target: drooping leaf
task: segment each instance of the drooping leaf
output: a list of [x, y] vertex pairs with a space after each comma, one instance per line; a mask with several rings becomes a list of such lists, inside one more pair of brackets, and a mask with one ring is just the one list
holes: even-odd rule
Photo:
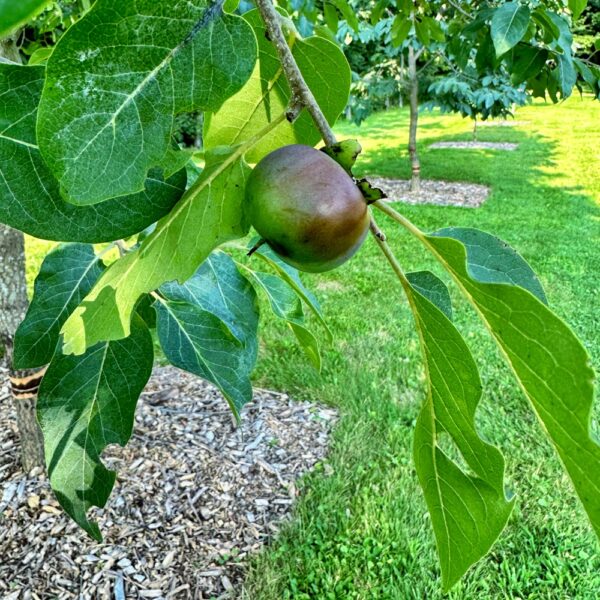
[[168, 283], [160, 287], [160, 296], [154, 304], [157, 314], [157, 330], [160, 342], [166, 357], [173, 365], [200, 376], [216, 385], [228, 401], [235, 415], [239, 417], [239, 412], [243, 405], [253, 397], [250, 375], [256, 360], [258, 345], [257, 341], [258, 313], [255, 291], [246, 279], [241, 276], [233, 260], [223, 253], [215, 253], [210, 256], [190, 279], [183, 284]]
[[[475, 307], [497, 342], [562, 461], [596, 532], [600, 537], [600, 483], [597, 476], [600, 471], [600, 446], [590, 433], [590, 416], [594, 393], [593, 381], [594, 375], [587, 352], [568, 326], [528, 289], [524, 289], [524, 283], [529, 277], [514, 279], [514, 252], [506, 248], [506, 278], [499, 278], [501, 259], [497, 238], [482, 233], [478, 236], [470, 230], [468, 244], [464, 245], [460, 230], [454, 229], [427, 236], [420, 237], [454, 277]], [[480, 268], [480, 251], [496, 256], [494, 272]]]
[[286, 263], [265, 243], [254, 254], [259, 257], [275, 271], [284, 281], [288, 283], [295, 292], [314, 314], [325, 329], [329, 338], [332, 339], [332, 334], [324, 318], [322, 310], [319, 301], [311, 291], [306, 288], [301, 279], [297, 270]]
[[[276, 52], [271, 42], [266, 38], [264, 26], [256, 9], [244, 15], [256, 34], [259, 46], [259, 60], [249, 81], [239, 92], [226, 101], [220, 109], [206, 118], [204, 144], [208, 148], [224, 145], [232, 145], [250, 138], [287, 108], [290, 96], [289, 88]], [[292, 39], [292, 52], [300, 69], [329, 123], [333, 124], [347, 103], [351, 79], [350, 68], [341, 50], [333, 43], [320, 37], [312, 37], [302, 40]], [[320, 135], [307, 111], [303, 111], [293, 124], [285, 121], [274, 129], [248, 152], [247, 161], [254, 163], [273, 150], [284, 145], [299, 143], [314, 145], [319, 141]]]
[[[504, 490], [504, 460], [500, 451], [480, 438], [474, 423], [475, 412], [481, 396], [481, 384], [477, 368], [467, 345], [446, 315], [411, 283], [407, 292], [420, 336], [423, 353], [425, 357], [429, 391], [416, 423], [414, 442], [415, 465], [429, 511], [436, 539], [442, 574], [443, 587], [446, 591], [455, 584], [471, 566], [486, 554], [503, 529], [512, 510], [513, 502], [507, 500]], [[412, 276], [413, 280], [420, 279], [446, 307], [448, 291], [440, 292], [446, 286], [432, 274]], [[449, 436], [459, 456], [453, 456], [443, 445], [442, 436]]]
[[0, 63], [0, 222], [42, 239], [96, 243], [124, 238], [142, 230], [168, 213], [184, 192], [186, 183], [186, 170], [180, 171], [165, 182], [156, 170], [151, 172], [144, 192], [108, 201], [99, 205], [80, 207], [64, 202], [60, 195], [59, 186], [53, 175], [43, 161], [36, 143], [35, 123], [44, 79], [45, 68], [5, 64]]
[[514, 50], [512, 73], [512, 79], [515, 84], [519, 84], [537, 75], [542, 69], [546, 63], [548, 56], [548, 51], [544, 48], [531, 46], [527, 44], [518, 44]]
[[254, 290], [246, 278], [242, 276], [232, 258], [224, 252], [217, 251], [210, 254], [193, 276], [183, 283], [169, 282], [160, 287], [160, 291], [165, 298], [174, 301], [187, 302], [195, 305], [219, 318], [242, 344], [248, 347], [251, 363], [255, 361], [257, 350], [258, 307]]
[[551, 72], [555, 80], [563, 98], [569, 97], [576, 82], [577, 75], [571, 54], [560, 54], [555, 56], [557, 64], [556, 68]]
[[68, 29], [53, 52], [47, 66], [47, 78], [39, 108], [38, 127], [39, 145], [46, 162], [58, 178], [70, 202], [81, 205], [92, 204], [112, 198], [141, 191], [150, 169], [160, 166], [169, 148], [175, 114], [197, 110], [217, 110], [226, 99], [241, 88], [250, 75], [256, 61], [256, 42], [252, 30], [242, 18], [222, 13], [222, 1], [192, 0], [98, 0], [84, 18]]
[[530, 16], [530, 11], [527, 6], [516, 1], [513, 1], [502, 4], [495, 8], [491, 22], [491, 35], [497, 56], [503, 55], [516, 45], [524, 36], [528, 28]]
[[453, 310], [450, 295], [446, 286], [439, 278], [429, 271], [407, 272], [406, 277], [410, 283], [413, 289], [426, 298], [440, 310], [441, 310], [448, 319], [452, 322], [453, 316]]
[[359, 21], [355, 9], [351, 7], [347, 0], [330, 0], [340, 12], [342, 16], [349, 26], [358, 34], [359, 28]]
[[141, 320], [135, 319], [128, 339], [96, 345], [81, 356], [65, 356], [58, 353], [53, 358], [41, 384], [37, 404], [38, 417], [44, 437], [46, 461], [50, 483], [62, 507], [76, 522], [96, 540], [101, 541], [102, 537], [97, 524], [88, 520], [86, 513], [91, 506], [103, 507], [111, 493], [116, 474], [101, 463], [101, 453], [107, 445], [117, 443], [124, 446], [131, 436], [137, 400], [151, 373], [153, 361], [153, 350], [151, 336]]
[[50, 3], [50, 0], [0, 0], [0, 39], [26, 23], [37, 14], [42, 11], [45, 6]]
[[281, 319], [285, 320], [295, 335], [301, 347], [317, 370], [321, 370], [321, 358], [318, 340], [315, 336], [306, 326], [304, 313], [301, 300], [291, 286], [279, 276], [252, 270], [246, 267], [245, 271], [251, 282], [266, 294], [274, 314]]
[[91, 245], [77, 244], [65, 244], [54, 249], [45, 258], [35, 282], [33, 298], [25, 318], [16, 331], [13, 361], [17, 369], [42, 367], [50, 362], [57, 346], [60, 329], [68, 317], [90, 290], [101, 275], [105, 268], [100, 257], [96, 255]]
[[206, 166], [195, 183], [171, 213], [162, 219], [154, 230], [137, 249], [111, 265], [92, 291], [63, 325], [64, 353], [80, 354], [98, 342], [122, 338], [128, 335], [131, 316], [139, 297], [156, 289], [168, 281], [177, 280], [182, 283], [189, 278], [215, 247], [229, 240], [244, 236], [249, 231], [242, 212], [245, 184], [250, 169], [241, 158], [242, 150], [222, 149], [206, 155]]

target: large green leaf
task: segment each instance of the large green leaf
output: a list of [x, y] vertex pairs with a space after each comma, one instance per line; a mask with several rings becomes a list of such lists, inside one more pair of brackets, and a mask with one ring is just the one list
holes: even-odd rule
[[97, 524], [88, 520], [86, 513], [91, 506], [104, 506], [113, 487], [116, 474], [101, 463], [101, 452], [110, 444], [125, 445], [131, 436], [137, 400], [151, 373], [153, 361], [152, 340], [147, 327], [137, 318], [132, 327], [131, 336], [124, 340], [96, 345], [81, 356], [65, 356], [57, 353], [50, 364], [40, 388], [37, 406], [39, 420], [44, 436], [46, 461], [51, 485], [62, 507], [74, 520], [96, 540], [102, 540]]
[[173, 365], [200, 376], [214, 383], [222, 392], [237, 417], [244, 404], [253, 398], [250, 374], [256, 361], [257, 347], [258, 310], [255, 291], [246, 279], [240, 275], [233, 260], [223, 253], [215, 253], [210, 256], [190, 279], [183, 284], [168, 283], [160, 287], [160, 295], [154, 304], [157, 314], [157, 330], [161, 346], [167, 358]]
[[250, 26], [240, 17], [223, 14], [221, 1], [210, 3], [204, 0], [98, 0], [90, 12], [67, 31], [53, 52], [47, 64], [47, 77], [39, 110], [38, 135], [40, 148], [46, 161], [59, 180], [71, 202], [82, 205], [95, 203], [142, 190], [149, 170], [160, 165], [168, 152], [175, 114], [194, 110], [217, 110], [226, 99], [241, 88], [251, 74], [256, 61], [256, 41]]
[[91, 245], [77, 244], [66, 244], [53, 249], [45, 258], [35, 282], [33, 298], [25, 318], [18, 328], [15, 335], [14, 360], [15, 367], [21, 369], [40, 367], [50, 362], [57, 346], [60, 329], [68, 317], [90, 291], [105, 269], [100, 257], [96, 255]]
[[548, 51], [544, 48], [531, 46], [527, 44], [517, 44], [513, 52], [512, 79], [515, 84], [519, 84], [537, 75], [542, 70], [546, 63], [548, 56]]
[[306, 326], [305, 318], [301, 300], [293, 288], [279, 276], [252, 270], [244, 266], [249, 279], [255, 286], [266, 294], [274, 314], [287, 322], [307, 356], [317, 370], [321, 370], [321, 357], [317, 338]]
[[186, 173], [183, 169], [165, 182], [158, 171], [151, 172], [144, 192], [112, 200], [94, 206], [78, 207], [63, 201], [57, 181], [42, 159], [36, 143], [36, 127], [37, 108], [41, 94], [45, 71], [43, 67], [28, 67], [0, 63], [0, 222], [39, 238], [63, 241], [96, 242], [109, 241], [126, 237], [140, 231], [166, 214], [182, 196], [186, 186]]
[[128, 336], [130, 319], [137, 301], [142, 294], [153, 291], [166, 282], [176, 280], [183, 282], [189, 278], [215, 247], [226, 241], [244, 236], [249, 228], [244, 221], [242, 208], [246, 179], [250, 169], [240, 156], [240, 152], [223, 149], [206, 155], [206, 165], [198, 179], [171, 213], [161, 220], [154, 231], [143, 241], [139, 248], [114, 263], [101, 278], [97, 285], [74, 312], [63, 326], [65, 353], [80, 354], [100, 341], [119, 339]]
[[203, 310], [212, 314], [224, 322], [234, 336], [251, 351], [250, 357], [252, 364], [255, 360], [257, 351], [258, 308], [255, 291], [246, 278], [241, 275], [233, 259], [227, 254], [221, 251], [217, 251], [210, 254], [191, 278], [183, 283], [169, 282], [160, 287], [161, 295], [170, 300], [195, 304]]
[[503, 55], [516, 45], [524, 36], [528, 28], [530, 17], [530, 11], [527, 6], [515, 1], [502, 4], [495, 9], [493, 15], [491, 22], [491, 35], [497, 56]]
[[44, 8], [51, 0], [0, 0], [0, 38], [10, 33], [26, 23]]
[[[428, 396], [417, 419], [414, 442], [415, 465], [429, 511], [436, 539], [442, 573], [443, 586], [446, 591], [459, 580], [469, 567], [486, 554], [503, 529], [512, 510], [513, 502], [507, 500], [504, 490], [504, 459], [498, 449], [480, 438], [477, 432], [474, 420], [481, 393], [481, 383], [476, 365], [466, 344], [452, 323], [438, 306], [428, 299], [429, 295], [447, 309], [448, 292], [443, 293], [444, 284], [431, 273], [423, 274], [412, 274], [411, 279], [420, 283], [419, 288], [410, 283], [405, 286], [415, 318], [425, 359], [429, 390]], [[445, 447], [443, 436], [448, 436], [453, 444], [449, 449]]]
[[[248, 139], [288, 107], [290, 92], [275, 49], [266, 36], [264, 26], [257, 11], [253, 10], [244, 15], [256, 33], [259, 46], [259, 60], [249, 81], [239, 92], [226, 101], [216, 113], [206, 116], [204, 146], [232, 145]], [[321, 37], [311, 37], [303, 40], [291, 39], [292, 51], [299, 67], [328, 121], [333, 124], [347, 103], [351, 78], [350, 69], [342, 52], [335, 44]], [[258, 162], [264, 155], [281, 146], [296, 143], [315, 145], [320, 139], [320, 135], [308, 113], [304, 111], [293, 124], [285, 121], [266, 136], [247, 155], [248, 162]]]
[[[497, 238], [481, 232], [477, 234], [470, 230], [467, 241], [460, 228], [427, 236], [417, 233], [454, 277], [477, 310], [499, 345], [559, 455], [596, 532], [600, 537], [600, 446], [590, 433], [590, 418], [594, 392], [594, 375], [587, 352], [568, 326], [527, 288], [527, 278], [513, 279], [514, 252], [507, 248], [505, 254], [507, 275], [502, 283], [497, 283], [501, 262]], [[495, 255], [496, 270], [492, 272], [480, 267], [481, 251]]]

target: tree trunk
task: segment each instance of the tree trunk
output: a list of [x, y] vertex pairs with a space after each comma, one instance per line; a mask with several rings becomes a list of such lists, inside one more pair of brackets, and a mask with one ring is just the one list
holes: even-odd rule
[[473, 120], [474, 120], [473, 127], [473, 133], [472, 137], [473, 141], [476, 141], [477, 139], [478, 129], [477, 127], [478, 123], [476, 115]]
[[[21, 442], [21, 458], [24, 470], [28, 473], [34, 466], [44, 466], [43, 440], [36, 416], [36, 403], [37, 389], [42, 376], [39, 371], [15, 371], [12, 366], [13, 345], [15, 331], [25, 315], [28, 305], [26, 279], [24, 237], [22, 233], [0, 223], [0, 345], [4, 347], [5, 359], [8, 367]], [[21, 62], [15, 37], [0, 40], [0, 56], [13, 62]]]
[[408, 147], [412, 171], [410, 188], [412, 192], [418, 192], [420, 189], [420, 162], [417, 151], [418, 104], [418, 92], [417, 57], [413, 48], [409, 46], [408, 62], [409, 80], [410, 94], [409, 92], [410, 108], [410, 117], [409, 140]]
[[399, 107], [402, 108], [403, 106], [403, 98], [405, 74], [405, 68], [404, 55], [403, 52], [400, 56], [400, 73], [399, 96]]

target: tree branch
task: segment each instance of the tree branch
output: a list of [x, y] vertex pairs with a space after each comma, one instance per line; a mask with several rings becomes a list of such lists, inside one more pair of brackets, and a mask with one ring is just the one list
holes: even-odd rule
[[325, 116], [321, 110], [313, 94], [306, 83], [282, 31], [280, 14], [276, 10], [271, 0], [255, 0], [270, 39], [274, 45], [278, 54], [284, 74], [290, 87], [292, 95], [288, 117], [290, 121], [294, 121], [303, 108], [307, 109], [327, 146], [334, 145], [337, 141], [335, 136]]

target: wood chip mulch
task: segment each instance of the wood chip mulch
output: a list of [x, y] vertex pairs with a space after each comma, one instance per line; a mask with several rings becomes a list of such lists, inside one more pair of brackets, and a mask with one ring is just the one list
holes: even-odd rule
[[410, 192], [410, 181], [369, 176], [367, 178], [371, 184], [385, 192], [388, 197], [388, 201], [395, 202], [399, 201], [411, 204], [427, 204], [476, 208], [483, 204], [489, 195], [489, 188], [483, 185], [464, 182], [455, 182], [439, 180], [421, 180], [419, 192]]
[[[254, 401], [244, 408], [241, 427], [235, 427], [228, 407], [216, 389], [201, 380], [170, 367], [157, 368], [138, 405], [134, 434], [127, 448], [112, 447], [105, 452], [106, 464], [118, 471], [118, 479], [106, 509], [95, 511], [105, 538], [102, 544], [95, 543], [62, 513], [39, 469], [27, 475], [20, 470], [17, 432], [7, 387], [0, 389], [0, 596], [1, 600], [84, 599], [176, 599], [237, 598], [247, 557], [261, 548], [289, 516], [298, 492], [294, 481], [326, 456], [329, 434], [337, 416], [333, 410], [313, 403], [292, 401], [287, 395], [256, 389]], [[6, 381], [5, 372], [0, 371], [1, 381]]]
[[518, 144], [506, 142], [490, 142], [468, 141], [443, 141], [431, 144], [428, 148], [441, 149], [472, 149], [495, 150], [513, 151], [518, 148]]
[[488, 121], [484, 121], [478, 122], [477, 127], [505, 127], [522, 126], [527, 125], [531, 122], [522, 120], [490, 120]]

